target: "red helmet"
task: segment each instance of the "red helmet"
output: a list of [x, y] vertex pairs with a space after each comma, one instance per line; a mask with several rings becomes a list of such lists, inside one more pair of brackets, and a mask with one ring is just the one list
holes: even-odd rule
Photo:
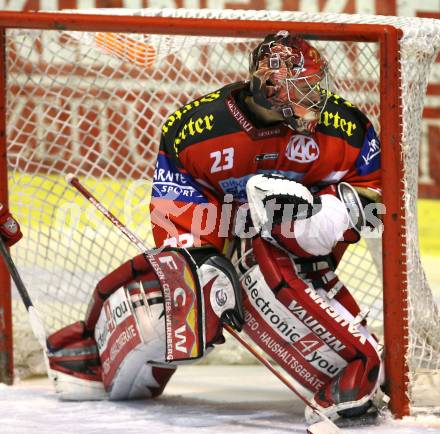
[[303, 39], [292, 35], [285, 31], [281, 31], [276, 34], [268, 35], [252, 52], [250, 58], [250, 85], [252, 94], [256, 103], [268, 109], [278, 111], [293, 129], [305, 133], [313, 132], [319, 120], [320, 114], [327, 100], [328, 90], [327, 63], [317, 50]]

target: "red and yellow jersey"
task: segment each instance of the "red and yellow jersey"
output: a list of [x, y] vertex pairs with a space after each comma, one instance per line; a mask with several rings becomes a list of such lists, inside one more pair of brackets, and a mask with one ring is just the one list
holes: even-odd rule
[[[226, 194], [231, 194], [235, 202], [246, 203], [246, 182], [252, 175], [265, 173], [276, 173], [315, 189], [344, 181], [353, 185], [380, 191], [380, 144], [374, 128], [362, 112], [339, 96], [331, 94], [322, 112], [320, 121], [314, 134], [310, 136], [299, 134], [282, 123], [262, 127], [245, 106], [244, 99], [249, 92], [247, 83], [235, 83], [208, 94], [188, 104], [171, 114], [162, 127], [162, 135], [154, 179], [152, 210], [158, 205], [158, 201], [172, 200], [175, 206], [183, 207], [187, 204], [222, 203]], [[187, 212], [183, 212], [179, 220], [186, 219]], [[190, 231], [187, 221], [185, 231]], [[178, 217], [170, 220], [179, 221]]]

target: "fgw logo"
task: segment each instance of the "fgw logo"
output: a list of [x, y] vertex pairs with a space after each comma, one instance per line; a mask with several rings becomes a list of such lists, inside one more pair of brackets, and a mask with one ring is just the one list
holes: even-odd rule
[[[188, 296], [184, 288], [178, 286], [174, 289], [172, 289], [170, 294], [174, 308], [169, 314], [173, 316], [172, 327], [172, 332], [174, 335], [174, 349], [187, 355], [191, 346], [188, 344], [187, 339], [188, 334], [186, 321], [192, 312], [192, 306], [187, 299]], [[173, 273], [178, 272], [180, 277], [186, 275], [185, 270], [182, 270], [182, 265], [186, 266], [186, 264], [182, 264], [181, 261], [176, 262], [175, 258], [171, 255], [158, 257], [159, 262], [169, 270], [171, 270], [163, 274], [165, 276], [171, 281], [178, 283], [176, 278], [177, 276]], [[180, 322], [182, 324], [178, 326]]]
[[174, 333], [175, 337], [175, 349], [186, 354], [188, 353], [186, 336], [187, 332], [185, 323], [182, 326], [176, 329]]
[[319, 148], [316, 142], [311, 138], [306, 136], [300, 135], [293, 135], [290, 139], [285, 152], [287, 159], [300, 163], [308, 163], [318, 159], [319, 155]]

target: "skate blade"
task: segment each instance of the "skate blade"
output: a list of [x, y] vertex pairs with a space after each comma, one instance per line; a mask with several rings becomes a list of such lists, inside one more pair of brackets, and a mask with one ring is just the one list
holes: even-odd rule
[[307, 428], [307, 433], [310, 434], [339, 434], [342, 432], [341, 431], [336, 425], [331, 422], [327, 420], [324, 420], [313, 424], [308, 427]]

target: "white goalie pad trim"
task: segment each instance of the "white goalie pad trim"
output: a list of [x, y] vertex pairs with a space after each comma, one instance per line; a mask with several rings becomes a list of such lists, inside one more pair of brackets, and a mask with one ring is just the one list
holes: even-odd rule
[[344, 286], [344, 285], [342, 282], [338, 281], [327, 293], [327, 298], [329, 299], [333, 299], [337, 294]]
[[62, 400], [71, 401], [104, 400], [109, 398], [109, 395], [105, 391], [103, 383], [98, 381], [91, 381], [79, 378], [57, 371], [49, 369], [48, 372], [48, 376], [52, 381], [58, 397]]

